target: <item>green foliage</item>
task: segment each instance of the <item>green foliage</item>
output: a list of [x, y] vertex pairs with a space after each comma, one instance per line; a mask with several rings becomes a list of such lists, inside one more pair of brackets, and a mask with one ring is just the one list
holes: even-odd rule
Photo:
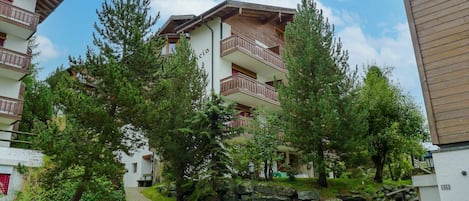
[[188, 128], [185, 129], [185, 132], [194, 134], [197, 139], [197, 146], [195, 158], [200, 165], [197, 167], [199, 180], [195, 186], [195, 190], [189, 198], [191, 200], [222, 200], [227, 191], [222, 183], [225, 179], [225, 175], [231, 175], [231, 168], [229, 167], [232, 163], [231, 158], [228, 154], [226, 140], [230, 139], [239, 134], [239, 130], [232, 127], [227, 123], [232, 121], [235, 113], [234, 106], [231, 104], [227, 105], [223, 100], [212, 91], [210, 99], [203, 106], [201, 110], [197, 111], [191, 120]]
[[353, 102], [354, 74], [349, 75], [348, 53], [342, 50], [341, 41], [334, 39], [334, 30], [312, 0], [303, 0], [296, 13], [293, 22], [288, 24], [285, 31], [286, 45], [283, 55], [288, 71], [287, 75], [288, 85], [279, 88], [279, 97], [286, 122], [286, 137], [291, 143], [305, 154], [314, 156], [314, 162], [319, 173], [319, 181], [322, 187], [327, 186], [326, 176], [326, 159], [325, 152], [331, 150], [335, 147], [344, 147], [350, 135], [354, 130], [356, 118], [352, 115], [354, 111]]
[[400, 178], [404, 174], [401, 172], [395, 172], [396, 167], [399, 169], [407, 169], [410, 161], [406, 159], [408, 155], [420, 155], [423, 150], [421, 143], [429, 136], [425, 129], [424, 118], [417, 106], [408, 95], [402, 93], [400, 88], [392, 84], [388, 77], [390, 71], [385, 71], [373, 65], [369, 68], [360, 91], [359, 100], [360, 110], [364, 112], [366, 126], [361, 133], [360, 139], [365, 145], [374, 164], [376, 169], [375, 179], [378, 183], [383, 181], [383, 175], [385, 164], [389, 164], [389, 172], [394, 179]]
[[177, 200], [175, 198], [171, 198], [161, 194], [157, 189], [158, 186], [155, 185], [154, 187], [148, 188], [143, 191], [142, 192], [143, 195], [148, 198], [152, 201], [173, 201]]
[[184, 35], [181, 35], [174, 54], [164, 63], [164, 69], [158, 74], [159, 79], [155, 85], [151, 86], [145, 105], [140, 109], [142, 116], [136, 124], [141, 124], [150, 142], [150, 146], [155, 148], [157, 152], [168, 165], [168, 169], [175, 178], [176, 184], [176, 188], [178, 200], [182, 200], [183, 195], [186, 193], [183, 187], [187, 178], [191, 178], [196, 174], [198, 163], [195, 156], [198, 142], [193, 133], [187, 132], [187, 128], [196, 110], [200, 110], [202, 106], [203, 97], [205, 93], [206, 82], [207, 76], [204, 69], [198, 68], [195, 55]]

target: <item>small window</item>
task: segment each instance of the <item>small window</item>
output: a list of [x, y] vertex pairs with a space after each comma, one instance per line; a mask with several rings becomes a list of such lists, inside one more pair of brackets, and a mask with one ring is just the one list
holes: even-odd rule
[[8, 193], [9, 184], [10, 176], [9, 174], [0, 174], [0, 193], [4, 195], [7, 195]]
[[0, 33], [0, 47], [3, 47], [4, 45], [4, 43], [6, 39], [6, 34], [1, 32]]
[[137, 163], [132, 163], [133, 171], [133, 173], [137, 173]]

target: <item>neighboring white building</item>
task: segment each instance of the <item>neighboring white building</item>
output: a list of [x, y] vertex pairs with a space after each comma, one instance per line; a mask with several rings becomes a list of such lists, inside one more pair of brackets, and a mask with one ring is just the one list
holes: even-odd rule
[[13, 200], [17, 191], [21, 188], [23, 178], [16, 168], [19, 164], [31, 167], [39, 167], [42, 163], [42, 154], [36, 151], [23, 149], [11, 148], [12, 137], [16, 126], [14, 126], [21, 118], [23, 107], [23, 98], [24, 86], [21, 80], [29, 72], [29, 68], [31, 61], [31, 51], [28, 47], [28, 42], [30, 38], [36, 31], [37, 25], [43, 21], [63, 0], [0, 0], [0, 194], [4, 194], [0, 198], [1, 201]]

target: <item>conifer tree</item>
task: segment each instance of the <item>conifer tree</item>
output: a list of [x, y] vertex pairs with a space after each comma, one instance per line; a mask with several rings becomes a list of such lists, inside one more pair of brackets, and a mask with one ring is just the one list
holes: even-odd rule
[[149, 138], [151, 147], [155, 148], [157, 152], [164, 162], [169, 166], [168, 170], [175, 177], [177, 200], [182, 201], [186, 192], [183, 187], [189, 178], [196, 174], [197, 165], [195, 157], [195, 152], [197, 148], [197, 143], [193, 133], [188, 133], [183, 130], [190, 124], [190, 119], [194, 116], [196, 111], [201, 110], [203, 100], [207, 83], [207, 76], [204, 69], [198, 67], [195, 55], [184, 35], [181, 35], [177, 46], [174, 53], [168, 59], [164, 66], [164, 70], [159, 73], [160, 79], [151, 89], [149, 102], [148, 100], [146, 104], [149, 112], [141, 122], [145, 125], [145, 132]]
[[[120, 152], [126, 153], [139, 144], [139, 139], [126, 134], [126, 129], [132, 129], [141, 130], [142, 125], [137, 123], [143, 114], [139, 114], [139, 109], [145, 106], [148, 90], [158, 77], [157, 73], [161, 66], [159, 55], [164, 41], [157, 39], [155, 35], [150, 32], [157, 19], [149, 16], [150, 0], [111, 0], [103, 2], [101, 10], [97, 11], [99, 21], [95, 25], [96, 32], [93, 43], [96, 49], [89, 47], [85, 58], [70, 58], [71, 67], [67, 71], [60, 69], [52, 76], [48, 80], [54, 94], [54, 105], [60, 112], [65, 114], [68, 122], [73, 122], [61, 129], [56, 129], [54, 125], [48, 125], [46, 129], [41, 130], [41, 137], [51, 144], [42, 144], [44, 153], [50, 156], [57, 170], [61, 171], [73, 166], [83, 168], [82, 173], [71, 178], [76, 181], [75, 191], [71, 200], [76, 201], [80, 200], [84, 192], [93, 191], [94, 181], [98, 178], [102, 177], [113, 180], [117, 187], [124, 172], [123, 167], [115, 153]], [[87, 147], [71, 146], [65, 150], [60, 146], [51, 146], [74, 141], [82, 143]], [[76, 136], [66, 134], [75, 131]]]
[[327, 188], [326, 171], [326, 154], [334, 143], [338, 143], [339, 137], [349, 129], [347, 121], [351, 121], [346, 109], [351, 102], [349, 96], [353, 87], [353, 78], [348, 75], [349, 67], [347, 62], [348, 58], [348, 53], [342, 50], [341, 41], [334, 38], [334, 30], [317, 6], [313, 0], [302, 0], [292, 22], [287, 25], [285, 33], [286, 37], [286, 45], [283, 55], [288, 72], [287, 74], [288, 84], [279, 90], [279, 96], [284, 117], [286, 121], [286, 136], [289, 141], [306, 155], [312, 154], [319, 174], [319, 185]]

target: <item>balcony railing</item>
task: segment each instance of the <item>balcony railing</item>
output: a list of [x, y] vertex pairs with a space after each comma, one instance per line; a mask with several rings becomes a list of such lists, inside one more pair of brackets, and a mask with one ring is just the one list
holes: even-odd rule
[[286, 71], [286, 68], [281, 56], [268, 49], [258, 46], [253, 40], [239, 34], [235, 34], [221, 41], [221, 56], [227, 55], [234, 51], [238, 50], [243, 52], [251, 56], [264, 62], [277, 69], [282, 71]]
[[239, 127], [245, 128], [249, 126], [250, 125], [250, 121], [248, 117], [237, 117], [236, 119], [231, 121], [230, 124], [231, 127], [236, 128], [241, 128]]
[[22, 113], [23, 107], [23, 101], [16, 99], [0, 96], [0, 114], [5, 114], [14, 116], [15, 119], [19, 119]]
[[0, 1], [0, 16], [1, 16], [5, 17], [22, 25], [31, 30], [35, 30], [38, 24], [39, 20], [39, 15], [38, 15], [34, 13], [18, 7], [6, 2]]
[[226, 96], [238, 92], [243, 92], [264, 100], [274, 104], [279, 105], [278, 94], [274, 87], [260, 82], [252, 78], [242, 74], [236, 74], [229, 77], [225, 78], [220, 81], [220, 93]]
[[28, 72], [31, 61], [31, 54], [28, 50], [28, 54], [24, 54], [10, 50], [3, 48], [0, 47], [0, 64], [8, 65], [9, 66], [20, 69], [26, 72], [27, 70]]

